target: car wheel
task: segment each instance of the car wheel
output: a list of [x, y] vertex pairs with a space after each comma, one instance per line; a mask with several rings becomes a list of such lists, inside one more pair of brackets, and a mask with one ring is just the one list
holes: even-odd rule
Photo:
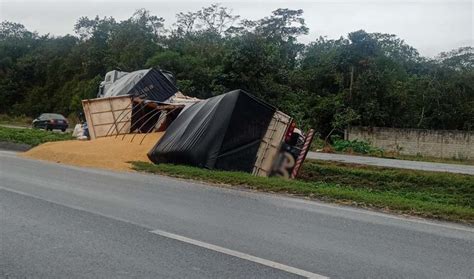
[[60, 130], [63, 132], [65, 132], [67, 130], [63, 128], [63, 129]]

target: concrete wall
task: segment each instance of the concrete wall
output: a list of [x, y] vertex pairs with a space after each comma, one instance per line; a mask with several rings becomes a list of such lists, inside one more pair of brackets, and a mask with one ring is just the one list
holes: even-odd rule
[[393, 128], [382, 128], [376, 127], [372, 128], [364, 127], [350, 127], [346, 132], [346, 139], [351, 140], [362, 140], [370, 142], [374, 146], [382, 148], [387, 151], [394, 151], [406, 155], [416, 155], [429, 156], [443, 158], [451, 158], [474, 159], [474, 132], [462, 131], [440, 130], [399, 129]]

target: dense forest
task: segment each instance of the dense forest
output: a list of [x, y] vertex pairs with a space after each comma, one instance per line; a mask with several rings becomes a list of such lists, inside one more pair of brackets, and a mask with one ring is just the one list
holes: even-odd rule
[[164, 19], [143, 9], [137, 10], [128, 20], [118, 21], [111, 17], [79, 18], [74, 27], [74, 34], [63, 36], [42, 35], [26, 29], [22, 24], [4, 21], [0, 25], [0, 114], [36, 116], [40, 112], [58, 112], [66, 115], [75, 114], [81, 109], [80, 99], [96, 97], [99, 83], [107, 71], [115, 69], [126, 71], [155, 67], [172, 71], [176, 76], [179, 89], [187, 95], [206, 98], [239, 88], [243, 89], [263, 99], [296, 118], [300, 125], [315, 128], [323, 136], [348, 124], [370, 126], [403, 127], [430, 129], [453, 129], [472, 130], [474, 126], [474, 56], [472, 47], [464, 47], [440, 54], [432, 59], [420, 56], [417, 51], [395, 35], [379, 33], [368, 33], [360, 29], [338, 39], [317, 38], [309, 44], [299, 43], [298, 37], [309, 32], [301, 10], [277, 9], [268, 16], [258, 20], [247, 20], [233, 14], [231, 10], [216, 4], [197, 11], [176, 14], [176, 23], [165, 29]]

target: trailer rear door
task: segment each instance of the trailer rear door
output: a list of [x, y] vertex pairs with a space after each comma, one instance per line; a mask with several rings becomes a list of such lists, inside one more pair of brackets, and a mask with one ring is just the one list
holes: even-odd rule
[[272, 171], [274, 163], [280, 151], [287, 130], [292, 120], [292, 118], [280, 111], [276, 111], [270, 123], [257, 153], [257, 157], [254, 168], [253, 174], [257, 176], [269, 176]]

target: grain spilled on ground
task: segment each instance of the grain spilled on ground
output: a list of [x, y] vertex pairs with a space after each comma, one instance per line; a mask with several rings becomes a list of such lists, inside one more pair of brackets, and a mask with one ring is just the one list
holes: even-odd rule
[[73, 165], [87, 167], [94, 167], [115, 170], [131, 170], [130, 161], [139, 161], [150, 162], [147, 156], [147, 154], [164, 133], [151, 133], [146, 136], [141, 144], [140, 143], [145, 135], [138, 133], [132, 141], [133, 134], [126, 135], [125, 138], [112, 136], [89, 141], [82, 141], [76, 140], [53, 142], [45, 143], [30, 150], [21, 155], [25, 157], [44, 160]]

